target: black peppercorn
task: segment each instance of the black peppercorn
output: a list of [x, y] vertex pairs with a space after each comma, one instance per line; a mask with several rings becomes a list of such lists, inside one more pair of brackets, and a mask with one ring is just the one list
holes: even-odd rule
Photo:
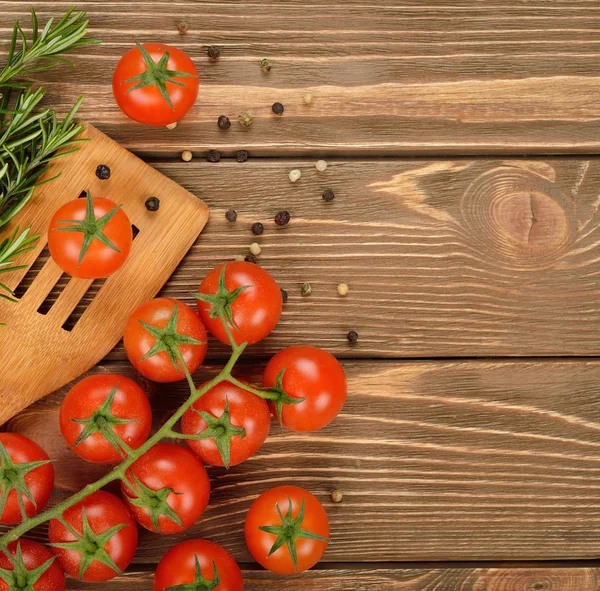
[[283, 104], [279, 102], [275, 102], [272, 106], [272, 110], [274, 114], [279, 115], [283, 114], [284, 110], [284, 108]]
[[101, 164], [102, 165], [98, 165], [96, 169], [96, 173], [95, 173], [98, 178], [102, 180], [106, 180], [110, 178], [111, 173], [110, 169], [107, 165]]
[[220, 48], [216, 46], [209, 46], [207, 52], [209, 58], [213, 59], [217, 59], [220, 55]]
[[282, 296], [282, 299], [284, 303], [287, 302], [288, 298], [288, 293], [285, 289], [281, 288], [280, 288]]
[[326, 189], [323, 193], [322, 198], [327, 202], [331, 202], [335, 197], [334, 192], [330, 189]]
[[221, 157], [218, 151], [214, 150], [210, 150], [207, 155], [207, 161], [209, 162], [216, 163], [220, 161]]
[[255, 264], [258, 264], [258, 258], [254, 255], [252, 253], [248, 253], [245, 257], [244, 259], [247, 263], [248, 262]]
[[358, 338], [358, 334], [356, 331], [352, 330], [353, 331], [348, 332], [347, 336], [347, 340], [351, 343], [353, 344], [357, 342]]
[[228, 210], [225, 215], [225, 216], [228, 221], [233, 223], [234, 222], [237, 220], [237, 212], [234, 210]]
[[280, 226], [284, 226], [288, 224], [290, 220], [290, 215], [288, 211], [279, 211], [275, 216], [274, 220], [276, 224]]
[[156, 211], [159, 209], [160, 205], [160, 200], [156, 197], [152, 196], [147, 199], [145, 203], [145, 206], [148, 211]]
[[253, 234], [256, 235], [261, 235], [264, 231], [264, 227], [262, 223], [258, 222], [257, 222], [252, 225], [251, 229]]
[[218, 117], [218, 127], [222, 130], [226, 130], [230, 128], [231, 124], [230, 120], [227, 116], [223, 115], [222, 115]]
[[247, 151], [243, 150], [241, 150], [237, 152], [237, 161], [241, 163], [245, 162], [247, 161], [249, 156]]

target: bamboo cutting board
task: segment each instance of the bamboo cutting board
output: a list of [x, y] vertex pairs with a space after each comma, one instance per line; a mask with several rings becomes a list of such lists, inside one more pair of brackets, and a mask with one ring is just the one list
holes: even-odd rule
[[[0, 329], [0, 425], [30, 404], [75, 379], [103, 358], [120, 340], [128, 317], [140, 305], [157, 294], [196, 239], [208, 220], [209, 210], [204, 202], [142, 161], [92, 126], [87, 124], [82, 135], [91, 141], [82, 142], [79, 151], [55, 162], [49, 173], [53, 176], [60, 172], [60, 178], [39, 188], [15, 221], [23, 229], [31, 224], [32, 232], [41, 235], [37, 248], [18, 260], [28, 268], [5, 275], [5, 282], [13, 291], [17, 288], [46, 245], [48, 225], [55, 209], [90, 189], [92, 197], [106, 197], [122, 205], [134, 227], [135, 236], [130, 255], [122, 268], [102, 282], [99, 290], [73, 326], [67, 323], [73, 311], [92, 286], [94, 281], [64, 277], [60, 269], [50, 257], [21, 296], [17, 304], [0, 300], [0, 317], [8, 326]], [[108, 180], [99, 180], [94, 173], [99, 164], [109, 165], [112, 174]], [[160, 209], [155, 212], [146, 211], [145, 202], [150, 195], [160, 198]], [[50, 302], [45, 300], [59, 282], [65, 285], [60, 294]]]

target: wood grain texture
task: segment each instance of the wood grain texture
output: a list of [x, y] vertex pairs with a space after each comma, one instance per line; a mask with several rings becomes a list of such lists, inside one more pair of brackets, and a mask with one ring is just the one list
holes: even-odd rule
[[[147, 4], [83, 0], [77, 5], [89, 12], [91, 33], [105, 42], [100, 46], [77, 51], [77, 69], [38, 75], [55, 103], [65, 110], [81, 93], [86, 95], [82, 115], [130, 149], [146, 154], [174, 154], [188, 148], [202, 153], [215, 147], [229, 153], [243, 147], [256, 154], [273, 156], [320, 152], [326, 154], [505, 153], [598, 152], [600, 148], [600, 106], [596, 98], [600, 89], [598, 73], [600, 6], [590, 0], [539, 2], [516, 0], [484, 2], [473, 0], [447, 1], [259, 2], [224, 2], [164, 1]], [[112, 96], [111, 79], [116, 62], [135, 40], [170, 43], [188, 51], [198, 67], [202, 84], [196, 107], [174, 132], [147, 128], [129, 121], [119, 111]], [[31, 2], [39, 11], [42, 19], [57, 15], [70, 2], [0, 0], [0, 38], [9, 39], [9, 23], [18, 18], [26, 20]], [[248, 133], [236, 124], [226, 134], [217, 130], [216, 121], [221, 113], [233, 117], [248, 110], [255, 118], [255, 125]], [[222, 48], [222, 58], [211, 62], [206, 55], [206, 47], [215, 44]], [[286, 105], [284, 117], [273, 116], [269, 107], [277, 100]], [[268, 75], [261, 71], [258, 64], [267, 55], [276, 65]], [[310, 108], [301, 99], [307, 91], [315, 96]], [[188, 32], [182, 35], [176, 26], [183, 20], [188, 24]]]
[[[290, 591], [395, 591], [597, 591], [600, 581], [600, 570], [593, 568], [441, 568], [436, 569], [414, 568], [378, 568], [360, 567], [353, 569], [312, 570], [296, 576], [281, 577], [263, 571], [243, 570], [245, 591], [261, 591], [265, 590]], [[94, 585], [94, 591], [147, 591], [151, 588], [152, 572], [133, 572], [102, 585]], [[90, 590], [89, 584], [70, 581], [69, 589]]]
[[[207, 537], [225, 546], [242, 563], [252, 562], [243, 539], [242, 527], [247, 509], [258, 494], [271, 487], [292, 482], [311, 490], [324, 504], [331, 522], [332, 540], [323, 561], [337, 563], [397, 561], [597, 559], [600, 539], [600, 454], [599, 361], [547, 361], [449, 362], [345, 361], [350, 395], [344, 411], [332, 425], [314, 434], [287, 433], [282, 437], [276, 424], [264, 447], [249, 461], [228, 471], [211, 468], [212, 499], [202, 520], [186, 534], [166, 537], [142, 532], [136, 563], [155, 564], [170, 545], [187, 537]], [[56, 461], [56, 500], [60, 500], [103, 474], [106, 468], [81, 461], [65, 446], [58, 428], [58, 409], [64, 393], [58, 392], [27, 409], [9, 422], [6, 427], [37, 440]], [[156, 426], [187, 396], [183, 383], [163, 386], [141, 381], [153, 404]], [[115, 371], [139, 379], [127, 363], [108, 363], [95, 371]], [[239, 369], [242, 377], [257, 380], [262, 365], [253, 363]], [[202, 382], [217, 371], [216, 365], [199, 371], [195, 380]], [[339, 488], [345, 496], [341, 505], [330, 501], [330, 492]], [[33, 535], [43, 540], [45, 533], [42, 528]]]
[[[600, 308], [598, 290], [600, 229], [598, 223], [600, 161], [595, 159], [557, 158], [542, 160], [332, 160], [324, 173], [317, 172], [312, 161], [252, 160], [242, 165], [231, 161], [212, 164], [204, 162], [156, 164], [157, 168], [202, 198], [212, 209], [211, 219], [198, 241], [163, 290], [163, 294], [195, 304], [191, 293], [211, 268], [238, 255], [245, 255], [254, 240], [262, 246], [260, 262], [290, 294], [279, 326], [263, 343], [250, 348], [249, 354], [264, 356], [295, 343], [314, 343], [345, 357], [434, 357], [576, 355], [597, 355], [600, 335]], [[281, 209], [292, 213], [289, 227], [277, 227], [272, 218]], [[265, 223], [265, 234], [255, 238], [249, 229], [256, 220]], [[289, 183], [288, 171], [298, 166], [304, 174], [296, 184]], [[224, 357], [226, 350], [211, 340], [209, 356]], [[314, 288], [309, 298], [300, 296], [300, 284], [308, 280]], [[348, 297], [340, 298], [335, 287], [343, 281], [351, 287]], [[350, 329], [359, 332], [359, 342], [350, 347], [345, 336]], [[321, 197], [324, 188], [332, 188], [337, 198], [326, 204]], [[231, 207], [238, 211], [238, 222], [227, 223], [224, 214]], [[118, 346], [110, 359], [124, 359], [123, 352]]]
[[[121, 205], [138, 233], [125, 264], [103, 283], [100, 291], [91, 290], [92, 280], [71, 278], [61, 290], [52, 290], [64, 273], [48, 254], [36, 277], [20, 290], [19, 305], [0, 299], [0, 315], [7, 324], [0, 344], [0, 425], [29, 404], [75, 378], [101, 360], [121, 338], [127, 320], [133, 311], [159, 291], [198, 236], [208, 219], [208, 209], [205, 203], [142, 161], [91, 126], [87, 126], [81, 135], [80, 151], [58, 160], [49, 176], [62, 175], [54, 181], [39, 188], [29, 202], [12, 223], [12, 227], [31, 227], [31, 235], [41, 235], [34, 250], [21, 257], [18, 262], [23, 268], [5, 276], [6, 285], [12, 290], [17, 288], [40, 253], [45, 250], [50, 220], [59, 207], [89, 190], [93, 197], [105, 197]], [[164, 195], [164, 204], [158, 212], [147, 212], [144, 203], [156, 191]], [[112, 172], [110, 180], [100, 180], [94, 175], [98, 164], [108, 165]], [[67, 330], [65, 324], [75, 309], [79, 312], [78, 320]], [[88, 305], [83, 309], [77, 306], [84, 296]]]

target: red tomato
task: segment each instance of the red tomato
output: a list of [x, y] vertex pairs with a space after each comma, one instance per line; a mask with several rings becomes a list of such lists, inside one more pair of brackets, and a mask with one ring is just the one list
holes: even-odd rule
[[[149, 379], [158, 382], [173, 382], [186, 378], [181, 366], [174, 349], [177, 344], [190, 374], [194, 373], [204, 361], [207, 349], [207, 337], [206, 330], [199, 316], [183, 302], [169, 298], [157, 298], [142, 305], [130, 317], [125, 328], [124, 345], [128, 358], [137, 371]], [[145, 328], [140, 322], [147, 324], [151, 328]], [[203, 344], [185, 344], [199, 341]], [[154, 351], [159, 351], [155, 354], [150, 354]]]
[[225, 301], [226, 293], [247, 286], [231, 304], [231, 315], [235, 327], [230, 327], [234, 341], [238, 344], [246, 342], [250, 345], [258, 342], [266, 337], [276, 325], [281, 315], [283, 304], [281, 289], [269, 273], [256, 264], [245, 262], [232, 262], [225, 265], [224, 289], [219, 289], [219, 281], [224, 265], [218, 266], [207, 275], [200, 286], [199, 291], [201, 295], [218, 295], [212, 304], [198, 298], [198, 310], [205, 325], [216, 338], [225, 344], [229, 344], [227, 333], [220, 319], [211, 317], [211, 312], [218, 309], [219, 303]]
[[[205, 393], [182, 417], [181, 429], [184, 434], [198, 434], [208, 429], [207, 434], [211, 434], [210, 438], [198, 440], [187, 440], [187, 444], [205, 464], [220, 466], [234, 466], [246, 460], [260, 448], [269, 434], [271, 418], [268, 404], [265, 400], [227, 381], [223, 381]], [[206, 420], [199, 412], [206, 413], [213, 418], [209, 427]], [[223, 455], [219, 450], [217, 442], [219, 440]], [[229, 419], [225, 410], [227, 404], [229, 414]]]
[[132, 119], [138, 122], [155, 126], [165, 126], [180, 120], [193, 106], [197, 96], [199, 87], [198, 73], [191, 59], [182, 50], [160, 43], [145, 43], [129, 50], [120, 60], [115, 70], [112, 83], [115, 100], [123, 112]]
[[[112, 201], [104, 198], [91, 198], [88, 191], [88, 198], [75, 199], [60, 207], [55, 213], [50, 223], [48, 235], [48, 245], [51, 256], [60, 268], [73, 277], [91, 279], [106, 277], [118, 270], [128, 257], [132, 243], [132, 228], [130, 220], [123, 210]], [[84, 239], [90, 241], [88, 246], [84, 243]]]
[[[22, 521], [21, 501], [26, 513], [30, 517], [35, 515], [43, 509], [51, 495], [54, 484], [54, 469], [47, 454], [38, 444], [26, 437], [13, 433], [0, 433], [0, 510], [0, 524], [16, 524]], [[47, 462], [41, 466], [38, 462]], [[34, 503], [27, 496], [32, 496]]]
[[[16, 567], [3, 552], [0, 552], [0, 568], [11, 573], [15, 578], [10, 585], [0, 576], [0, 591], [12, 591], [23, 589], [38, 591], [63, 591], [67, 588], [64, 573], [53, 553], [45, 546], [34, 541], [26, 539], [21, 539], [8, 545], [8, 550], [17, 563]], [[46, 566], [41, 573], [30, 573], [45, 564]], [[24, 579], [19, 580], [20, 575]]]
[[126, 377], [113, 374], [99, 374], [84, 378], [71, 389], [63, 401], [60, 411], [60, 426], [62, 434], [70, 448], [83, 459], [98, 463], [109, 463], [122, 460], [126, 453], [119, 453], [121, 440], [134, 450], [146, 441], [150, 432], [152, 421], [152, 412], [147, 396], [138, 384]]
[[[292, 346], [277, 353], [268, 363], [263, 374], [263, 387], [274, 387], [281, 371], [285, 370], [282, 383], [284, 392], [294, 398], [305, 398], [303, 402], [296, 404], [284, 404], [281, 419], [284, 426], [292, 431], [315, 431], [329, 424], [341, 411], [347, 396], [347, 382], [343, 368], [334, 356], [319, 348], [311, 346]], [[279, 419], [275, 405], [271, 405], [275, 416]]]
[[[196, 582], [198, 589], [214, 589], [214, 591], [243, 591], [243, 580], [241, 571], [235, 560], [224, 548], [210, 541], [197, 539], [191, 539], [176, 545], [165, 554], [158, 565], [154, 580], [153, 591], [165, 591], [184, 584], [188, 589]], [[219, 584], [213, 588], [215, 577]], [[199, 577], [197, 571], [197, 564], [200, 571]]]
[[127, 472], [128, 485], [122, 484], [122, 491], [126, 502], [140, 525], [154, 532], [166, 534], [176, 533], [187, 529], [197, 522], [206, 508], [210, 494], [210, 481], [205, 469], [196, 456], [187, 449], [176, 444], [160, 443], [153, 447], [134, 463]]
[[[316, 497], [304, 489], [294, 486], [279, 486], [268, 491], [259, 496], [252, 505], [247, 515], [245, 523], [245, 539], [250, 552], [257, 562], [270, 571], [280, 574], [291, 574], [304, 571], [314, 566], [322, 557], [326, 549], [329, 536], [329, 523], [325, 510]], [[284, 544], [272, 553], [273, 546], [280, 535], [285, 540]]]
[[136, 551], [138, 540], [138, 530], [135, 522], [122, 500], [114, 495], [101, 490], [93, 493], [80, 502], [63, 511], [63, 520], [78, 534], [79, 539], [57, 519], [52, 519], [49, 528], [49, 538], [55, 553], [65, 571], [71, 576], [89, 582], [100, 582], [112, 579], [129, 565]]

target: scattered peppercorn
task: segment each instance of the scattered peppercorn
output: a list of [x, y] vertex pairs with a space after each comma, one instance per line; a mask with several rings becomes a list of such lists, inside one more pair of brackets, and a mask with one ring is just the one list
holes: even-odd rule
[[249, 156], [247, 151], [245, 150], [241, 150], [237, 152], [237, 162], [242, 163], [247, 161]]
[[251, 254], [258, 256], [261, 252], [261, 248], [258, 243], [255, 242], [251, 244], [249, 248]]
[[160, 205], [160, 200], [156, 197], [152, 196], [147, 199], [145, 203], [145, 206], [148, 211], [156, 211], [159, 209]]
[[216, 59], [219, 58], [220, 54], [220, 48], [216, 46], [209, 46], [207, 51], [208, 57], [212, 59]]
[[260, 65], [261, 69], [265, 72], [270, 72], [273, 66], [273, 64], [269, 59], [265, 58], [261, 60]]
[[303, 98], [305, 104], [307, 104], [307, 105], [312, 103], [313, 97], [311, 93], [306, 93]]
[[187, 32], [189, 27], [188, 26], [187, 22], [183, 21], [182, 21], [178, 23], [178, 28], [179, 32], [183, 34]]
[[358, 334], [356, 331], [352, 330], [353, 331], [348, 332], [347, 336], [347, 340], [351, 343], [353, 344], [357, 342], [358, 340]]
[[244, 260], [244, 256], [242, 255], [235, 255], [234, 260], [238, 262], [243, 262]]
[[323, 172], [327, 169], [328, 165], [328, 163], [324, 160], [318, 160], [315, 165], [315, 167], [319, 172]]
[[294, 169], [292, 170], [291, 170], [288, 176], [289, 176], [289, 180], [294, 183], [294, 182], [298, 181], [301, 177], [301, 171], [298, 169]]
[[192, 152], [188, 150], [186, 150], [181, 153], [181, 157], [183, 161], [188, 162], [192, 160]]
[[327, 202], [329, 202], [333, 201], [335, 197], [334, 192], [330, 189], [326, 189], [323, 193], [322, 195], [323, 199]]
[[312, 292], [312, 287], [309, 282], [304, 282], [301, 287], [301, 294], [304, 296], [309, 296]]
[[291, 217], [289, 212], [287, 211], [280, 211], [275, 215], [274, 220], [276, 224], [280, 226], [284, 226], [288, 224], [290, 220]]
[[283, 104], [279, 102], [275, 102], [272, 106], [272, 110], [274, 114], [279, 115], [283, 114], [284, 110], [284, 108]]
[[226, 130], [230, 128], [231, 124], [230, 120], [227, 116], [223, 115], [222, 115], [218, 117], [218, 127], [222, 130]]
[[264, 231], [264, 227], [262, 223], [258, 222], [257, 222], [252, 225], [251, 229], [253, 234], [256, 235], [261, 235]]
[[228, 210], [225, 215], [225, 216], [228, 221], [233, 223], [234, 222], [237, 220], [237, 212], [234, 210]]
[[216, 163], [220, 161], [221, 157], [219, 152], [215, 150], [210, 150], [207, 154], [207, 161], [209, 162]]
[[106, 180], [110, 178], [111, 173], [110, 168], [106, 165], [102, 164], [97, 166], [96, 171], [96, 176], [101, 180]]
[[337, 290], [340, 296], [345, 296], [349, 293], [349, 287], [346, 283], [342, 283], [338, 285]]
[[285, 289], [281, 288], [280, 288], [282, 296], [282, 299], [284, 303], [287, 302], [288, 298], [288, 293]]
[[176, 128], [177, 126], [177, 122], [173, 122], [165, 126], [168, 130], [172, 130]]
[[334, 503], [338, 503], [342, 502], [343, 498], [343, 493], [339, 490], [337, 489], [331, 492], [331, 498]]
[[253, 117], [247, 113], [243, 113], [238, 116], [238, 120], [241, 126], [245, 128], [250, 128], [252, 125], [253, 121]]
[[251, 253], [250, 253], [246, 255], [244, 259], [247, 263], [248, 262], [255, 264], [258, 264], [258, 260], [256, 256]]

